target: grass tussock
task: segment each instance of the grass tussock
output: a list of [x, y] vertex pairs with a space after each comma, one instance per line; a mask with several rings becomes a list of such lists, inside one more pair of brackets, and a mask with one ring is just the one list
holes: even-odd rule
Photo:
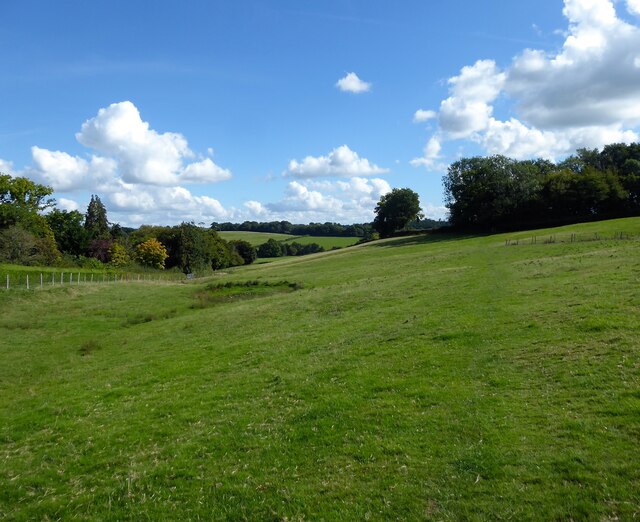
[[208, 308], [217, 304], [226, 303], [242, 300], [257, 298], [279, 293], [285, 293], [299, 290], [304, 287], [300, 283], [283, 280], [279, 281], [268, 281], [248, 280], [250, 281], [238, 282], [212, 283], [207, 285], [204, 289], [198, 290], [195, 294], [195, 302], [190, 306], [194, 309]]
[[101, 343], [93, 338], [82, 343], [78, 349], [78, 353], [83, 357], [88, 356], [101, 349], [102, 347]]
[[172, 308], [172, 309], [160, 311], [161, 312], [150, 312], [127, 315], [124, 326], [135, 326], [135, 325], [168, 319], [175, 317], [178, 313], [178, 310], [176, 308]]

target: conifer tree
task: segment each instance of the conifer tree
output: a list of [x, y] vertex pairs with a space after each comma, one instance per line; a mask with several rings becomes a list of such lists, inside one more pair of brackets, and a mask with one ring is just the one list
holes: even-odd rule
[[91, 239], [110, 239], [109, 227], [109, 223], [107, 219], [107, 212], [105, 207], [97, 195], [92, 195], [85, 216], [84, 228], [89, 232]]

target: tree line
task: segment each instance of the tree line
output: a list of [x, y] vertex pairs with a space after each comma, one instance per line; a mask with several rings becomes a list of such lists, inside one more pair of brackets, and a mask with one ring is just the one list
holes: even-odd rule
[[0, 174], [0, 261], [18, 264], [95, 268], [106, 266], [121, 268], [137, 265], [159, 269], [176, 268], [188, 274], [253, 263], [257, 256], [257, 249], [247, 242], [239, 240], [224, 241], [215, 230], [199, 227], [192, 223], [185, 223], [175, 226], [142, 226], [136, 229], [109, 223], [106, 209], [98, 196], [93, 194], [84, 214], [76, 210], [68, 211], [55, 208], [55, 201], [51, 198], [52, 188], [37, 183], [27, 178]]
[[255, 222], [257, 221], [246, 221], [238, 224], [229, 222], [219, 223], [215, 222], [211, 223], [211, 228], [217, 231], [244, 231], [285, 234], [301, 236], [304, 235], [320, 237], [358, 237], [363, 238], [370, 237], [373, 232], [373, 228], [372, 223], [365, 223], [346, 225], [331, 222], [302, 224], [293, 224], [287, 221]]
[[280, 242], [272, 238], [271, 238], [257, 248], [258, 257], [265, 258], [271, 258], [285, 256], [301, 256], [325, 251], [324, 247], [316, 243], [302, 244], [298, 242]]
[[542, 159], [520, 161], [502, 156], [464, 158], [451, 164], [443, 180], [446, 205], [450, 212], [449, 221], [454, 228], [482, 231], [501, 230], [559, 225], [574, 222], [640, 215], [640, 144], [609, 144], [602, 149], [578, 149], [575, 154], [556, 164]]
[[272, 239], [257, 247], [244, 240], [224, 240], [213, 227], [205, 228], [185, 222], [175, 226], [157, 226], [143, 225], [138, 228], [123, 227], [109, 222], [106, 208], [97, 195], [92, 195], [85, 213], [75, 210], [68, 211], [56, 208], [54, 199], [50, 197], [54, 190], [24, 177], [14, 177], [0, 173], [0, 262], [28, 265], [95, 268], [109, 267], [118, 268], [131, 268], [135, 265], [157, 269], [177, 269], [187, 274], [204, 272], [253, 263], [257, 257], [299, 256], [324, 251], [323, 247], [315, 243], [307, 244], [278, 242]]
[[[118, 268], [135, 264], [156, 268], [178, 269], [187, 274], [252, 263], [258, 257], [278, 257], [284, 255], [303, 255], [320, 251], [322, 247], [316, 244], [282, 243], [271, 239], [257, 248], [244, 240], [225, 241], [217, 231], [247, 231], [318, 236], [343, 236], [360, 237], [364, 240], [390, 236], [401, 230], [439, 227], [443, 222], [423, 219], [417, 193], [409, 189], [394, 189], [380, 198], [373, 223], [346, 225], [331, 222], [294, 225], [287, 221], [230, 223], [212, 223], [208, 229], [187, 222], [174, 226], [142, 226], [136, 229], [109, 223], [106, 209], [97, 195], [92, 195], [86, 212], [61, 210], [55, 207], [52, 188], [23, 177], [13, 177], [0, 173], [0, 262], [35, 265], [79, 266], [97, 268], [107, 264]], [[490, 231], [554, 225], [580, 221], [640, 215], [640, 143], [607, 145], [602, 149], [578, 149], [576, 153], [557, 164], [543, 159], [520, 161], [501, 156], [463, 158], [451, 164], [443, 180], [450, 225], [460, 230]]]

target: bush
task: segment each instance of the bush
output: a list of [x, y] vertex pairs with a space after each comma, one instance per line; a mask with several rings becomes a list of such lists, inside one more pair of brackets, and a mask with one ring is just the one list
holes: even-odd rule
[[110, 264], [114, 267], [119, 268], [126, 266], [130, 264], [131, 260], [127, 252], [125, 247], [118, 243], [114, 243], [111, 247], [109, 251], [109, 260]]
[[87, 269], [104, 269], [104, 264], [95, 258], [80, 256], [77, 264], [81, 267]]

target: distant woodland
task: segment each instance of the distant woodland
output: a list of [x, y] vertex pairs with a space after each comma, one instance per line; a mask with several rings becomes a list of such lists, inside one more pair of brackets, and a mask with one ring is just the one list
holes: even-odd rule
[[579, 149], [575, 154], [556, 164], [543, 159], [520, 161], [501, 156], [465, 158], [451, 164], [443, 181], [450, 224], [455, 228], [481, 231], [504, 230], [558, 225], [575, 222], [640, 215], [640, 143], [607, 145], [601, 150]]
[[[106, 209], [97, 194], [92, 196], [86, 212], [59, 210], [51, 197], [53, 189], [26, 178], [0, 174], [0, 262], [33, 265], [78, 266], [97, 268], [105, 266], [120, 268], [135, 266], [180, 270], [187, 274], [252, 263], [258, 257], [278, 257], [282, 255], [302, 255], [323, 251], [319, 244], [282, 244], [272, 239], [257, 247], [243, 240], [224, 241], [218, 231], [245, 231], [310, 236], [357, 237], [364, 241], [377, 238], [374, 223], [349, 224], [327, 223], [293, 224], [287, 221], [230, 223], [213, 223], [207, 229], [188, 222], [173, 226], [142, 226], [136, 229], [109, 223]], [[520, 161], [501, 156], [463, 158], [451, 164], [443, 181], [450, 221], [415, 220], [403, 227], [404, 231], [446, 227], [450, 230], [494, 231], [557, 225], [574, 222], [640, 215], [640, 143], [607, 145], [601, 150], [581, 149], [558, 164], [543, 159]]]

